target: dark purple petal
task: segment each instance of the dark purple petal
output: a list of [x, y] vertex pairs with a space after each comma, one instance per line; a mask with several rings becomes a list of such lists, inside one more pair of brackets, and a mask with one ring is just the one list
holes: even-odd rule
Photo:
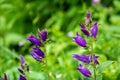
[[[73, 58], [75, 58], [80, 61], [85, 63], [88, 64], [91, 62], [92, 62], [92, 55], [83, 55], [73, 54]], [[99, 64], [98, 60], [96, 59], [100, 57], [95, 55], [94, 56], [94, 64]]]
[[21, 54], [20, 57], [21, 65], [25, 65], [25, 61], [23, 56]]
[[73, 38], [74, 42], [75, 42], [79, 45], [83, 47], [86, 47], [86, 43], [85, 39], [81, 37], [78, 33], [77, 31], [76, 35], [77, 36]]
[[35, 48], [33, 48], [32, 51], [37, 54], [37, 55], [42, 57], [43, 59], [45, 55], [44, 56], [44, 52], [37, 47]]
[[86, 26], [84, 24], [80, 23], [81, 28], [86, 28]]
[[91, 76], [91, 72], [89, 71], [90, 70], [82, 66], [82, 65], [81, 63], [77, 69], [78, 70], [84, 75], [84, 76], [89, 77]]
[[37, 47], [35, 48], [33, 48], [31, 54], [33, 58], [39, 61], [43, 61], [41, 60], [45, 57], [44, 52]]
[[38, 61], [42, 61], [43, 58], [34, 52], [31, 52], [32, 57]]
[[26, 80], [26, 78], [24, 76], [20, 75], [19, 80]]
[[81, 61], [87, 64], [91, 62], [90, 60], [91, 56], [87, 55], [81, 55], [81, 56], [77, 54], [73, 54], [73, 58], [77, 58], [76, 59]]
[[8, 80], [7, 76], [4, 72], [4, 80]]
[[81, 31], [87, 36], [89, 36], [90, 35], [88, 31], [89, 30], [84, 29], [86, 28], [81, 28]]
[[18, 70], [20, 73], [24, 75], [24, 71], [22, 69], [18, 68]]
[[91, 32], [90, 30], [91, 33], [91, 37], [92, 35], [95, 39], [96, 38], [98, 31], [98, 24], [96, 23], [94, 23], [92, 29], [91, 27]]
[[35, 46], [40, 46], [41, 45], [41, 41], [35, 37], [31, 34], [27, 39], [28, 40], [33, 44], [37, 45]]
[[46, 41], [48, 32], [47, 31], [45, 28], [42, 32], [38, 29], [38, 35], [41, 40], [42, 38], [42, 41]]

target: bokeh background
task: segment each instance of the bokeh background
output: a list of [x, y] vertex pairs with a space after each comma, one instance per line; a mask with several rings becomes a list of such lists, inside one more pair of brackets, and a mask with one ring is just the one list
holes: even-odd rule
[[72, 54], [77, 53], [79, 54], [88, 53], [88, 52], [79, 46], [75, 44], [72, 40], [72, 37], [76, 35], [76, 31], [82, 34], [80, 30], [79, 22], [84, 22], [84, 18], [88, 10], [90, 11], [92, 16], [93, 20], [99, 23], [99, 31], [97, 36], [96, 43], [94, 50], [96, 54], [100, 56], [99, 60], [100, 64], [108, 60], [111, 60], [115, 62], [104, 69], [102, 71], [103, 77], [102, 75], [103, 80], [120, 80], [120, 0], [0, 0], [0, 76], [1, 78], [5, 72], [11, 80], [17, 80], [20, 74], [19, 73], [17, 69], [20, 65], [19, 55], [22, 54], [25, 58], [27, 64], [29, 65], [30, 69], [30, 76], [31, 80], [47, 80], [46, 75], [43, 71], [45, 70], [41, 68], [41, 64], [40, 64], [32, 58], [30, 54], [31, 48], [34, 46], [30, 44], [26, 39], [30, 34], [31, 32], [35, 35], [37, 36], [37, 30], [38, 28], [42, 30], [42, 29], [46, 28], [48, 31], [49, 41], [46, 46], [47, 51], [48, 69], [50, 74], [53, 79], [54, 80], [55, 80], [53, 77], [56, 77], [56, 80], [80, 80], [84, 80], [84, 76], [81, 75], [76, 69], [78, 66], [80, 62], [72, 58]]

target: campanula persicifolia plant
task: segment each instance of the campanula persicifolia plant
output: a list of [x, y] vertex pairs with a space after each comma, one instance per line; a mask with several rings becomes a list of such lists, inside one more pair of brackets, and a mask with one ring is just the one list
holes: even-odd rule
[[[46, 29], [45, 29], [41, 31], [40, 30], [39, 28], [38, 31], [38, 37], [33, 36], [32, 32], [29, 37], [26, 39], [31, 42], [35, 47], [32, 48], [31, 52], [31, 56], [36, 60], [41, 63], [43, 63], [46, 67], [47, 69], [47, 59], [45, 59], [46, 57], [46, 47], [45, 46], [47, 41], [48, 33]], [[48, 76], [48, 79], [50, 79], [49, 73], [48, 72], [46, 68], [46, 72]], [[45, 48], [42, 50], [41, 47]], [[43, 52], [43, 50], [44, 50], [44, 51]]]
[[76, 69], [79, 70], [81, 73], [82, 74], [86, 77], [90, 77], [94, 79], [92, 80], [96, 80], [96, 65], [99, 64], [98, 60], [96, 60], [100, 57], [98, 56], [95, 54], [94, 55], [93, 44], [95, 39], [96, 39], [98, 31], [98, 24], [97, 22], [93, 22], [92, 19], [90, 12], [88, 11], [85, 18], [85, 22], [84, 23], [80, 23], [81, 29], [81, 30], [86, 37], [87, 35], [88, 40], [89, 38], [91, 42], [90, 43], [89, 45], [88, 42], [82, 37], [81, 36], [77, 31], [76, 34], [76, 35], [73, 39], [73, 41], [79, 45], [80, 46], [89, 50], [89, 54], [88, 55], [82, 54], [84, 55], [73, 54], [73, 58], [75, 58], [80, 61], [84, 63], [84, 64], [88, 64], [92, 66], [93, 68], [93, 73], [87, 68], [84, 67], [83, 64], [80, 64], [78, 68]]

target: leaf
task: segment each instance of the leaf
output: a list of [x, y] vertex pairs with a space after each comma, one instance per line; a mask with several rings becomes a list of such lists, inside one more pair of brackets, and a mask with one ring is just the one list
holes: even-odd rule
[[97, 70], [100, 72], [104, 71], [102, 70], [104, 69], [108, 66], [114, 62], [112, 61], [107, 61], [103, 63], [99, 66], [98, 66]]
[[102, 80], [102, 74], [98, 74], [96, 77], [96, 80]]

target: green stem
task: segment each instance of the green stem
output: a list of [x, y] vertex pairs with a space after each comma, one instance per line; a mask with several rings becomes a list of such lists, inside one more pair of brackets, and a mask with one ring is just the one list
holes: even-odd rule
[[[45, 59], [46, 57], [45, 62], [43, 62], [45, 65], [45, 70], [48, 77], [48, 80], [50, 80], [50, 76], [48, 70], [47, 61], [47, 57], [46, 55]], [[44, 51], [46, 54], [47, 56], [46, 48], [44, 44]]]
[[94, 63], [94, 55], [95, 57], [93, 47], [94, 42], [94, 38], [92, 36], [92, 42], [91, 47], [92, 59], [92, 63], [94, 74], [93, 80], [96, 80], [96, 65]]

